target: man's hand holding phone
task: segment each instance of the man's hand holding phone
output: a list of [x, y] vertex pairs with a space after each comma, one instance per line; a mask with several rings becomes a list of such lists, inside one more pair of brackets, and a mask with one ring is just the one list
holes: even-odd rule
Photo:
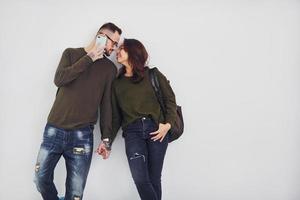
[[87, 54], [93, 61], [94, 62], [99, 59], [103, 58], [103, 56], [105, 49], [107, 40], [106, 36], [101, 35], [97, 35], [96, 38], [95, 43], [93, 47]]
[[96, 45], [94, 45], [94, 46], [87, 54], [93, 61], [94, 62], [99, 59], [103, 58], [104, 51], [104, 47], [99, 47]]

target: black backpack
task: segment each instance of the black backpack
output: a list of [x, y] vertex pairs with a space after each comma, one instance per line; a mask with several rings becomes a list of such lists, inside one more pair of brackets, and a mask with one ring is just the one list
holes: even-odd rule
[[[169, 143], [175, 141], [173, 140], [177, 140], [183, 133], [184, 129], [184, 124], [181, 106], [177, 105], [177, 114], [176, 119], [174, 125], [169, 131]], [[149, 69], [149, 76], [151, 83], [152, 86], [154, 90], [159, 103], [164, 116], [164, 118], [166, 114], [166, 110], [165, 105], [163, 101], [162, 94], [156, 72], [154, 72], [158, 69], [155, 67], [151, 69]]]

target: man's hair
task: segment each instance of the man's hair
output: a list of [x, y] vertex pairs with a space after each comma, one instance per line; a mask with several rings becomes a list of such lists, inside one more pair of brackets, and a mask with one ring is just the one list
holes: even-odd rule
[[120, 35], [122, 34], [122, 30], [114, 24], [110, 22], [108, 23], [106, 23], [102, 25], [98, 31], [98, 34], [101, 30], [106, 29], [112, 31], [114, 33], [117, 31], [119, 34]]

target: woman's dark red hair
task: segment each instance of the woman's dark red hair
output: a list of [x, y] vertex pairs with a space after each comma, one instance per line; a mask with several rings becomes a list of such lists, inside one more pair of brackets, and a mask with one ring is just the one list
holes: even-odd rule
[[[132, 82], [137, 83], [144, 79], [145, 66], [148, 59], [148, 54], [143, 44], [139, 41], [135, 39], [124, 39], [123, 48], [128, 54], [128, 62], [133, 69], [133, 75], [131, 78]], [[123, 66], [120, 71], [120, 74], [118, 75], [124, 75], [125, 71], [125, 67]]]

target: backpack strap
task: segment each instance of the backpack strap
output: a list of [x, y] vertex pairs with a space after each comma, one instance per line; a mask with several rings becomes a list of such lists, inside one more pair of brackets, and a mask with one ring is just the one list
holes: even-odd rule
[[151, 69], [149, 69], [149, 76], [151, 83], [152, 86], [155, 92], [157, 99], [159, 103], [164, 116], [165, 117], [166, 110], [165, 105], [163, 101], [163, 96], [161, 91], [159, 82], [156, 71], [159, 70], [155, 67]]

